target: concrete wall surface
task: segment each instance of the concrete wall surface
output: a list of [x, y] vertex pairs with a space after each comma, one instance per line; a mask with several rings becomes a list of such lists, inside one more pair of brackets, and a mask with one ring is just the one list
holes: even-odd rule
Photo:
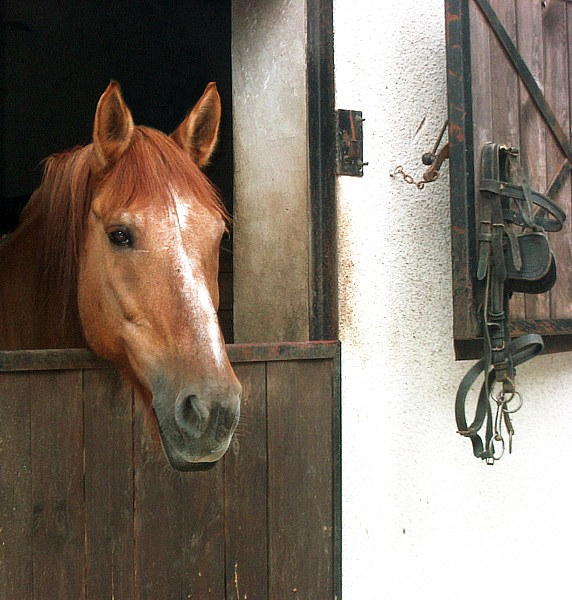
[[419, 156], [430, 149], [446, 116], [444, 3], [440, 0], [385, 2], [334, 0], [335, 50], [337, 107], [364, 111], [365, 177], [338, 179], [341, 328], [343, 352], [343, 600], [414, 599], [567, 597], [568, 592], [569, 542], [572, 537], [572, 475], [568, 469], [572, 459], [572, 376], [569, 353], [540, 357], [518, 368], [518, 383], [525, 405], [512, 419], [516, 430], [513, 453], [490, 467], [472, 456], [470, 443], [456, 434], [453, 406], [457, 385], [471, 363], [455, 362], [453, 350], [448, 166], [440, 180], [421, 191], [388, 174], [399, 163], [418, 177], [424, 172]]
[[234, 330], [236, 342], [304, 341], [308, 339], [308, 235], [309, 225], [308, 216], [306, 62], [305, 0], [234, 0], [232, 4], [233, 109], [235, 193], [234, 204]]

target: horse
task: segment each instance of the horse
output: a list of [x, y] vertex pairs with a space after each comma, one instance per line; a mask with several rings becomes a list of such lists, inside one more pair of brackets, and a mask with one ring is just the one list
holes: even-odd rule
[[203, 172], [216, 147], [221, 113], [220, 98], [215, 83], [209, 83], [199, 101], [170, 136], [149, 127], [136, 126], [117, 83], [112, 80], [100, 98], [95, 113], [92, 143], [52, 156], [45, 161], [43, 179], [24, 209], [18, 227], [0, 242], [0, 350], [87, 347], [117, 366], [126, 380], [137, 387], [154, 417], [165, 455], [173, 468], [183, 472], [220, 459], [227, 449], [239, 419], [241, 387], [229, 361], [217, 316], [219, 243], [228, 226], [228, 216], [215, 189]]

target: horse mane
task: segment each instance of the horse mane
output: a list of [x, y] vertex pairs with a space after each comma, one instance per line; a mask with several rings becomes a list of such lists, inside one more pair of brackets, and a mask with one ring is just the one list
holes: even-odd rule
[[128, 208], [136, 199], [141, 197], [164, 203], [166, 210], [172, 210], [173, 190], [182, 195], [191, 195], [210, 210], [221, 216], [228, 226], [229, 217], [217, 191], [188, 154], [167, 136], [152, 128], [137, 126], [129, 147], [114, 165], [99, 173], [93, 144], [52, 155], [45, 160], [43, 177], [41, 183], [22, 212], [20, 225], [15, 234], [24, 233], [28, 226], [37, 221], [41, 230], [37, 251], [40, 276], [37, 293], [38, 302], [51, 302], [58, 297], [62, 303], [62, 325], [71, 317], [79, 318], [77, 312], [77, 285], [79, 258], [88, 215], [95, 192], [104, 184], [110, 192], [105, 200], [116, 208]]

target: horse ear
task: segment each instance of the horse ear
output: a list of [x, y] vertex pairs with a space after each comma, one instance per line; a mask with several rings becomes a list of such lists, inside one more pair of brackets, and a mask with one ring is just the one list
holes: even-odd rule
[[202, 96], [188, 115], [171, 135], [172, 139], [183, 149], [188, 152], [198, 166], [203, 167], [207, 165], [217, 145], [221, 111], [221, 103], [219, 94], [215, 83], [211, 82], [207, 86]]
[[134, 124], [132, 116], [122, 97], [119, 84], [112, 80], [99, 100], [96, 111], [94, 123], [93, 140], [96, 155], [102, 168], [113, 165], [121, 156], [130, 144], [134, 129]]

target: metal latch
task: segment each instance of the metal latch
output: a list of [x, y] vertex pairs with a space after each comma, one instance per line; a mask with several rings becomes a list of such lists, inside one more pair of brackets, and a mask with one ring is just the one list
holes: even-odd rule
[[422, 177], [422, 180], [416, 181], [410, 174], [406, 173], [401, 165], [396, 167], [389, 173], [390, 177], [395, 177], [400, 175], [406, 183], [414, 185], [420, 190], [424, 188], [426, 184], [434, 181], [439, 177], [440, 169], [444, 161], [449, 158], [450, 150], [450, 145], [448, 140], [439, 151], [439, 146], [446, 131], [448, 126], [447, 120], [442, 127], [437, 140], [432, 150], [423, 154], [421, 158], [424, 165], [428, 166]]
[[363, 166], [368, 164], [363, 162], [363, 131], [362, 124], [364, 120], [361, 111], [339, 109], [336, 111], [337, 115], [337, 145], [336, 174], [341, 175], [355, 176], [359, 177], [363, 176]]

